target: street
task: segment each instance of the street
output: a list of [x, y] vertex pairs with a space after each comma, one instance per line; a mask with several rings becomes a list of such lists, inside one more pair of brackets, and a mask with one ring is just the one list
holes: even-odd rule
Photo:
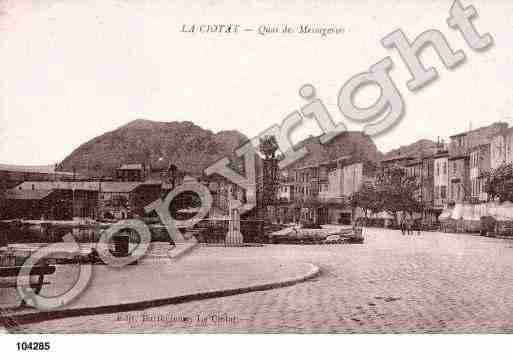
[[313, 280], [283, 288], [153, 308], [144, 311], [79, 317], [44, 322], [23, 326], [20, 331], [30, 333], [147, 333], [151, 332], [174, 333], [357, 333], [513, 333], [513, 241], [462, 234], [427, 232], [407, 236], [393, 230], [364, 228], [365, 244], [327, 245], [268, 245], [262, 248], [201, 248], [202, 253], [223, 258], [246, 256], [250, 259], [295, 261], [313, 263], [321, 268], [322, 274]]

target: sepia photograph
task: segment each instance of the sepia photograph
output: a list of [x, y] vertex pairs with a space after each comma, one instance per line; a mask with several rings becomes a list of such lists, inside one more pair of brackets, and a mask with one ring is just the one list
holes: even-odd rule
[[142, 0], [0, 0], [0, 327], [4, 338], [17, 337], [10, 347], [15, 352], [52, 351], [52, 334], [507, 334], [513, 333], [513, 1], [503, 0], [365, 0], [146, 1]]

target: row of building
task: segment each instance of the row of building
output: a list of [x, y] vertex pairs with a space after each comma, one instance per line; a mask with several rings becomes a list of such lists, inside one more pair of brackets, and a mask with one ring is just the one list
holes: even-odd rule
[[[9, 177], [9, 185], [0, 190], [0, 219], [63, 220], [75, 220], [90, 219], [102, 221], [126, 219], [145, 215], [145, 206], [160, 198], [164, 198], [172, 189], [185, 181], [194, 179], [179, 171], [172, 166], [158, 174], [159, 179], [149, 175], [148, 167], [143, 164], [125, 164], [116, 169], [114, 178], [100, 179], [86, 179], [62, 173], [47, 174], [34, 170], [27, 172], [17, 173], [15, 168], [10, 168]], [[222, 216], [228, 212], [229, 198], [243, 199], [244, 195], [241, 189], [220, 177], [198, 179], [210, 189], [213, 197], [212, 216]], [[178, 198], [183, 209], [188, 210], [198, 205], [197, 201], [186, 195]]]
[[[279, 184], [276, 195], [279, 204], [267, 209], [272, 212], [270, 217], [280, 222], [310, 221], [317, 223], [350, 223], [363, 213], [349, 205], [348, 198], [366, 182], [374, 182], [378, 173], [394, 166], [403, 167], [409, 176], [416, 178], [418, 185], [417, 197], [424, 204], [425, 212], [421, 215], [430, 222], [437, 222], [438, 217], [443, 210], [458, 203], [478, 203], [487, 201], [488, 197], [484, 189], [486, 179], [484, 174], [506, 163], [513, 162], [513, 129], [502, 121], [451, 136], [449, 143], [438, 142], [435, 147], [419, 149], [419, 153], [396, 154], [384, 158], [378, 163], [369, 160], [357, 150], [357, 146], [343, 155], [336, 151], [329, 151], [315, 138], [307, 139], [309, 155], [308, 159], [278, 172]], [[125, 164], [116, 169], [114, 179], [89, 179], [77, 178], [73, 173], [46, 172], [15, 168], [0, 168], [1, 197], [0, 204], [0, 217], [4, 219], [19, 218], [42, 219], [62, 219], [89, 218], [99, 220], [122, 219], [144, 214], [144, 207], [158, 198], [162, 198], [173, 188], [184, 180], [185, 175], [172, 165], [165, 170], [153, 169], [143, 164]], [[221, 216], [227, 214], [230, 197], [244, 201], [244, 190], [220, 176], [207, 178], [196, 176], [197, 180], [208, 186], [213, 196], [212, 217]]]
[[[486, 178], [485, 174], [505, 163], [513, 163], [513, 128], [502, 122], [497, 122], [490, 125], [450, 136], [449, 144], [439, 140], [435, 147], [419, 149], [419, 153], [397, 154], [381, 160], [377, 167], [373, 167], [364, 161], [356, 160], [350, 156], [329, 160], [321, 157], [307, 166], [300, 166], [282, 171], [278, 197], [283, 203], [278, 210], [278, 217], [280, 221], [310, 220], [319, 223], [349, 223], [354, 217], [363, 215], [349, 206], [347, 200], [351, 194], [360, 189], [364, 182], [374, 182], [378, 173], [392, 167], [402, 167], [407, 175], [416, 179], [418, 184], [417, 197], [424, 205], [425, 210], [422, 215], [428, 223], [436, 223], [443, 210], [458, 203], [480, 203], [489, 201], [485, 190]], [[299, 203], [297, 210], [292, 206], [286, 206], [286, 203]]]
[[408, 174], [418, 179], [420, 187], [420, 199], [433, 216], [433, 221], [445, 209], [461, 203], [475, 204], [487, 202], [489, 199], [485, 189], [487, 174], [502, 165], [513, 161], [513, 128], [509, 128], [507, 123], [497, 122], [490, 125], [452, 135], [448, 144], [438, 143], [437, 147], [433, 153], [404, 156], [398, 156], [383, 161], [382, 166], [398, 165], [405, 168]]

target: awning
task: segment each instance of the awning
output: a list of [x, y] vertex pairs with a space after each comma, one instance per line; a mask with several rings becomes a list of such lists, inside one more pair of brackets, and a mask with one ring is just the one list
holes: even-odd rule
[[446, 209], [438, 216], [439, 220], [448, 220], [450, 219], [455, 220], [478, 221], [484, 216], [490, 216], [499, 221], [506, 221], [513, 220], [513, 203], [509, 202], [505, 202], [501, 204], [492, 202], [490, 203], [486, 203], [474, 205], [470, 204], [457, 204], [451, 209]]
[[178, 210], [177, 213], [197, 213], [202, 209], [199, 207], [188, 207], [190, 208], [186, 208]]

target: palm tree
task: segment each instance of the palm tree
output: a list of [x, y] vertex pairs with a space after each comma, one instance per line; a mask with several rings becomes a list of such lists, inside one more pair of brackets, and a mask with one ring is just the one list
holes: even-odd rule
[[175, 188], [177, 176], [178, 168], [176, 165], [172, 164], [170, 164], [168, 168], [167, 173], [168, 174], [171, 181], [172, 186], [172, 190], [176, 189]]
[[278, 146], [276, 140], [274, 136], [266, 136], [260, 139], [259, 151], [263, 154], [265, 159], [273, 159], [276, 157], [276, 153], [279, 147]]

